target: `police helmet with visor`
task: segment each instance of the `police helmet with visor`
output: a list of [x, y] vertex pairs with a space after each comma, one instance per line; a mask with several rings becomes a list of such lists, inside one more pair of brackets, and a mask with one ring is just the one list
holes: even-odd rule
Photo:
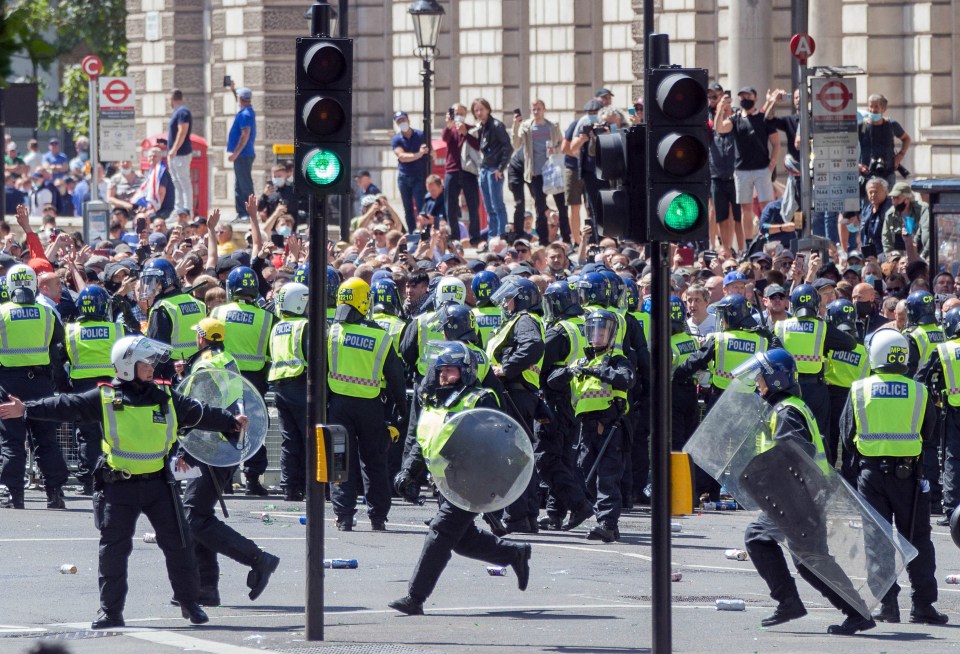
[[123, 381], [133, 381], [136, 377], [136, 364], [143, 362], [155, 367], [169, 359], [171, 348], [167, 345], [143, 336], [129, 336], [119, 339], [113, 346], [111, 352], [111, 361], [115, 369], [117, 378]]

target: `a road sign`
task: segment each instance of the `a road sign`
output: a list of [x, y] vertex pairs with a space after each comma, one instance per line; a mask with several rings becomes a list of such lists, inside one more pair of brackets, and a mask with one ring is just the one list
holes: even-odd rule
[[134, 81], [133, 77], [105, 77], [100, 80], [99, 91], [100, 136], [99, 140], [100, 152], [100, 159], [104, 161], [138, 160], [135, 119], [136, 111]]
[[835, 212], [859, 210], [858, 138], [855, 79], [850, 78], [812, 78], [813, 188], [813, 210]]
[[806, 65], [808, 58], [815, 52], [815, 41], [809, 34], [801, 33], [793, 35], [790, 41], [790, 50], [793, 57], [799, 60], [801, 65]]
[[103, 67], [101, 59], [94, 55], [89, 55], [82, 60], [81, 67], [87, 77], [92, 80], [97, 78], [102, 73]]

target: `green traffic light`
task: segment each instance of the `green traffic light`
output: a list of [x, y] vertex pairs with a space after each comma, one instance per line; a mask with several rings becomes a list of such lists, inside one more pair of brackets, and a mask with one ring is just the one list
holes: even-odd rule
[[[660, 204], [661, 208], [660, 213], [664, 226], [675, 232], [684, 232], [696, 227], [701, 217], [702, 207], [696, 197], [690, 194], [675, 191], [665, 195]], [[662, 209], [665, 203], [667, 208]]]
[[315, 185], [322, 188], [332, 185], [340, 179], [342, 172], [342, 163], [338, 155], [332, 151], [321, 149], [314, 149], [308, 153], [304, 160], [303, 170], [307, 179]]

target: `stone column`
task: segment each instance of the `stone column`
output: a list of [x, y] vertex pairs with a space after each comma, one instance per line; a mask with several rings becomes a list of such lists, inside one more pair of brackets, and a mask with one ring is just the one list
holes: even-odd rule
[[762, 103], [766, 89], [774, 80], [773, 63], [772, 4], [769, 0], [735, 0], [730, 3], [729, 15], [730, 25], [729, 54], [730, 58], [730, 87], [735, 97], [738, 89], [747, 86], [753, 86], [758, 92], [758, 103]]
[[843, 3], [837, 0], [808, 0], [809, 4], [808, 23], [808, 32], [813, 38], [816, 44], [815, 52], [808, 62], [809, 66], [832, 66], [843, 65]]

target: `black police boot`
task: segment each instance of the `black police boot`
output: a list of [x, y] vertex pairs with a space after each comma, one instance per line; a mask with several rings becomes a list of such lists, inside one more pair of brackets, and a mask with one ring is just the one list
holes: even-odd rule
[[347, 532], [351, 532], [353, 529], [353, 521], [352, 517], [345, 517], [341, 518], [337, 518], [336, 523], [336, 527], [338, 531]]
[[269, 494], [268, 490], [262, 485], [259, 479], [259, 475], [249, 473], [245, 475], [246, 481], [246, 496], [268, 496]]
[[98, 613], [97, 617], [91, 624], [90, 628], [94, 630], [125, 627], [125, 623], [122, 614], [110, 614], [100, 610]]
[[517, 552], [516, 559], [510, 564], [517, 577], [518, 590], [525, 591], [527, 587], [530, 573], [529, 560], [532, 554], [532, 548], [530, 544], [524, 544], [516, 548]]
[[561, 527], [562, 530], [567, 531], [572, 530], [594, 515], [593, 505], [589, 501], [585, 500], [580, 507], [574, 511]]
[[833, 635], [853, 635], [859, 632], [865, 631], [876, 627], [876, 621], [871, 618], [865, 618], [859, 614], [848, 615], [843, 624], [835, 625], [829, 625], [827, 633]]
[[392, 601], [387, 606], [407, 615], [424, 615], [423, 602], [422, 602], [408, 595], [400, 599]]
[[65, 509], [66, 507], [63, 491], [61, 487], [57, 486], [57, 487], [46, 487], [47, 503], [47, 509]]
[[540, 518], [539, 517], [538, 524], [539, 529], [546, 531], [554, 530], [552, 531], [560, 530], [562, 525], [560, 517], [553, 517], [548, 515]]
[[304, 500], [305, 494], [303, 490], [297, 489], [287, 489], [284, 495], [284, 500], [294, 502], [300, 502]]
[[914, 605], [910, 613], [910, 623], [941, 625], [947, 624], [949, 619], [947, 615], [939, 612], [936, 609], [932, 604], [925, 605]]
[[504, 524], [507, 534], [514, 533], [523, 533], [527, 534], [532, 533], [536, 533], [531, 526], [529, 519], [524, 518], [519, 520], [506, 522]]
[[371, 523], [371, 527], [372, 531], [386, 531], [386, 526], [387, 518], [370, 518]]
[[769, 627], [777, 625], [805, 616], [807, 611], [799, 597], [795, 597], [786, 600], [778, 604], [773, 614], [761, 620], [761, 627]]
[[600, 540], [605, 543], [612, 543], [617, 539], [617, 535], [615, 529], [602, 524], [598, 524], [592, 528], [586, 537], [589, 540]]
[[949, 526], [950, 522], [950, 517], [953, 511], [951, 510], [945, 510], [944, 515], [936, 520], [935, 524], [938, 526]]
[[189, 620], [192, 624], [197, 625], [208, 623], [210, 619], [197, 602], [185, 603], [181, 604], [181, 613], [184, 618]]
[[248, 587], [252, 589], [249, 594], [249, 600], [255, 600], [261, 595], [267, 584], [271, 575], [277, 568], [280, 561], [279, 557], [262, 551], [248, 574], [247, 581]]
[[900, 623], [901, 619], [898, 603], [893, 603], [882, 603], [880, 609], [872, 614], [872, 618], [876, 621], [890, 623]]
[[8, 489], [8, 496], [3, 501], [0, 507], [4, 508], [21, 509], [25, 509], [24, 496], [24, 489]]
[[93, 481], [91, 480], [81, 482], [81, 487], [77, 490], [77, 494], [83, 496], [93, 496]]
[[[218, 589], [212, 586], [201, 586], [198, 602], [200, 605], [208, 607], [216, 607], [220, 606], [221, 602]], [[174, 606], [180, 606], [180, 602], [176, 598], [172, 598], [169, 603]]]

